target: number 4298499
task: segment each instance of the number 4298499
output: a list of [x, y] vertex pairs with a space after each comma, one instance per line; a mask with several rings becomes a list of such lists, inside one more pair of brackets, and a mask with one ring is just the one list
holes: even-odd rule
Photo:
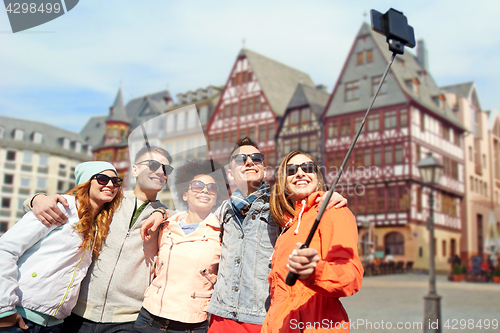
[[6, 7], [6, 11], [10, 14], [33, 13], [59, 13], [61, 10], [61, 5], [58, 3], [53, 4], [51, 3], [45, 3], [40, 3], [11, 3]]
[[471, 319], [465, 320], [467, 319], [447, 319], [443, 326], [448, 329], [486, 329], [496, 329], [499, 327], [499, 323], [497, 319], [481, 319], [477, 320]]

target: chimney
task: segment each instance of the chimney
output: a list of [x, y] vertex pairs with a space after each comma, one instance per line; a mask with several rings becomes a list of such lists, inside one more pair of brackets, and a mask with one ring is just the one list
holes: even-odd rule
[[417, 55], [417, 60], [420, 65], [424, 70], [428, 72], [428, 56], [424, 41], [425, 40], [421, 39], [417, 41], [417, 47], [416, 51]]
[[324, 92], [327, 92], [327, 86], [323, 84], [318, 84], [317, 86], [316, 84], [316, 89]]

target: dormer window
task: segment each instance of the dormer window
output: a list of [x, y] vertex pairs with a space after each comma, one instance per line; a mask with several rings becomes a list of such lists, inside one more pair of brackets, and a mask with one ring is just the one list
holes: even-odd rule
[[208, 96], [208, 98], [211, 98], [213, 94], [213, 88], [209, 87], [211, 88], [208, 88], [207, 92]]
[[418, 95], [419, 94], [419, 90], [420, 82], [417, 78], [413, 78], [415, 79], [407, 80], [405, 81], [406, 85], [412, 90], [412, 92]]
[[197, 98], [198, 100], [202, 100], [203, 98], [203, 92], [200, 88], [200, 90], [198, 90], [197, 94]]
[[62, 145], [63, 149], [70, 149], [70, 140], [67, 138], [62, 138]]
[[14, 140], [23, 140], [24, 136], [24, 130], [20, 129], [15, 129], [14, 132]]
[[189, 93], [187, 95], [187, 103], [191, 103], [192, 101], [192, 95], [193, 94]]
[[33, 138], [32, 139], [34, 143], [42, 143], [43, 134], [38, 132], [34, 132], [33, 134]]
[[75, 152], [80, 153], [82, 148], [82, 146], [81, 142], [77, 141], [75, 143]]

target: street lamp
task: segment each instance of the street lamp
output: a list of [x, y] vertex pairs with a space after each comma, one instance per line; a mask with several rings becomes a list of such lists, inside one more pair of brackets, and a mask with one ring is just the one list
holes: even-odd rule
[[430, 213], [427, 226], [429, 233], [429, 291], [428, 295], [424, 296], [424, 332], [441, 332], [441, 311], [440, 302], [441, 296], [437, 295], [436, 289], [435, 266], [435, 255], [434, 232], [434, 198], [433, 194], [434, 190], [434, 186], [438, 183], [442, 172], [443, 166], [440, 161], [433, 157], [430, 151], [425, 159], [420, 160], [417, 164], [420, 173], [424, 184], [430, 187], [429, 201]]

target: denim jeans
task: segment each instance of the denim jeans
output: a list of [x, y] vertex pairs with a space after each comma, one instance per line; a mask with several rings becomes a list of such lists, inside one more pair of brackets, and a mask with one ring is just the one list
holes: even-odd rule
[[176, 333], [180, 332], [193, 333], [206, 333], [208, 330], [208, 320], [200, 323], [184, 323], [163, 318], [155, 316], [149, 313], [145, 308], [141, 308], [139, 315], [134, 327], [136, 333]]
[[26, 330], [21, 329], [17, 323], [15, 325], [8, 327], [4, 327], [0, 328], [0, 333], [61, 333], [63, 323], [57, 325], [45, 327], [23, 318], [24, 322], [29, 328]]
[[94, 322], [74, 314], [72, 314], [65, 319], [63, 325], [62, 332], [67, 333], [130, 333], [134, 332], [134, 322], [112, 323], [104, 323]]

